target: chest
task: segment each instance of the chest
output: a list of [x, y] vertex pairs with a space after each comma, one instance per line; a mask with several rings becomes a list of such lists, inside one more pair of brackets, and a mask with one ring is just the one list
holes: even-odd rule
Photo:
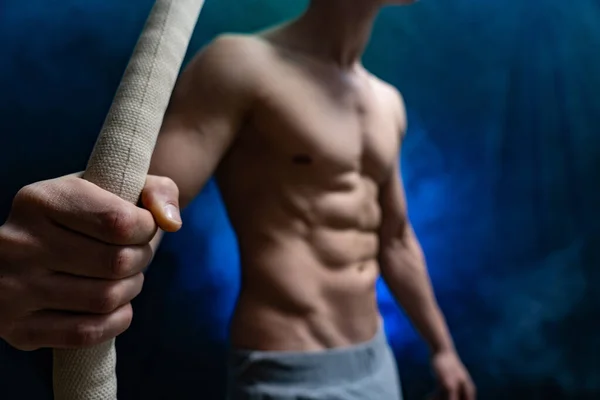
[[276, 154], [280, 162], [301, 166], [314, 166], [319, 174], [357, 172], [367, 176], [377, 182], [383, 179], [388, 173], [398, 155], [399, 141], [399, 127], [397, 116], [388, 98], [366, 81], [349, 82], [331, 77], [297, 73], [272, 77], [279, 84], [268, 85], [258, 108], [255, 121], [257, 130], [267, 146]]

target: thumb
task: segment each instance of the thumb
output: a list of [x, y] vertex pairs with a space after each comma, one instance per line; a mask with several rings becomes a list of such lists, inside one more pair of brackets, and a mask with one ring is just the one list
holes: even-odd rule
[[182, 224], [179, 205], [179, 191], [177, 186], [170, 178], [148, 175], [141, 197], [141, 202], [143, 207], [150, 211], [160, 229], [167, 232], [176, 232], [181, 228]]

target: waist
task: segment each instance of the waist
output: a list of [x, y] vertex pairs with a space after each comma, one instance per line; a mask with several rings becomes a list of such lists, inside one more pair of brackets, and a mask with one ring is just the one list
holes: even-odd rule
[[375, 331], [368, 339], [353, 345], [318, 351], [265, 351], [247, 350], [235, 348], [231, 349], [228, 362], [231, 376], [235, 378], [237, 385], [244, 384], [247, 380], [253, 384], [263, 382], [300, 385], [309, 382], [311, 386], [318, 385], [320, 381], [329, 385], [353, 382], [372, 374], [380, 368], [381, 364], [392, 358], [382, 323], [379, 322]]
[[[241, 291], [231, 325], [231, 340], [235, 346], [254, 350], [301, 351], [319, 350], [350, 345], [367, 340], [374, 335], [378, 325], [378, 313], [375, 288], [379, 273], [377, 258], [377, 248], [370, 245], [365, 248], [363, 239], [373, 235], [352, 231], [331, 231], [327, 229], [315, 229], [308, 235], [302, 235], [299, 231], [291, 229], [265, 229], [259, 232], [254, 225], [253, 231], [237, 230], [242, 268]], [[334, 237], [329, 235], [317, 232], [330, 232]]]
[[275, 286], [264, 286], [256, 287], [247, 283], [242, 283], [242, 288], [230, 326], [230, 337], [232, 345], [239, 349], [270, 351], [317, 351], [354, 345], [372, 338], [380, 324], [380, 315], [378, 309], [374, 283], [367, 288], [347, 291], [344, 287], [323, 287], [310, 281], [296, 280], [288, 283], [295, 286], [292, 290]]

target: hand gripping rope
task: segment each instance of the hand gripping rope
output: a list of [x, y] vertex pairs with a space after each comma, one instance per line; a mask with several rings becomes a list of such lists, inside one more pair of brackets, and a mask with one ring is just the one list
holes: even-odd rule
[[[130, 202], [136, 204], [144, 186], [156, 140], [178, 75], [201, 10], [205, 0], [157, 0], [139, 40], [121, 82], [84, 174], [85, 179]], [[55, 400], [115, 400], [117, 396], [116, 361], [115, 340], [91, 348], [72, 350], [54, 350], [54, 361], [53, 372]]]

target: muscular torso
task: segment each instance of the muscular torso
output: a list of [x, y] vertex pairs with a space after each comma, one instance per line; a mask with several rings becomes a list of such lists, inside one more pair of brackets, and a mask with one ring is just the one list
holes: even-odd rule
[[388, 176], [398, 153], [400, 124], [393, 91], [359, 67], [348, 73], [297, 53], [289, 52], [260, 38], [255, 38], [258, 56], [265, 58], [265, 72], [256, 101], [242, 131], [219, 166], [217, 178], [233, 227], [237, 234], [242, 264], [242, 288], [231, 326], [233, 346], [252, 349], [304, 351], [343, 346], [367, 340], [375, 334], [380, 320], [376, 302], [375, 284], [379, 274], [377, 261], [381, 212], [378, 201], [379, 186]]

